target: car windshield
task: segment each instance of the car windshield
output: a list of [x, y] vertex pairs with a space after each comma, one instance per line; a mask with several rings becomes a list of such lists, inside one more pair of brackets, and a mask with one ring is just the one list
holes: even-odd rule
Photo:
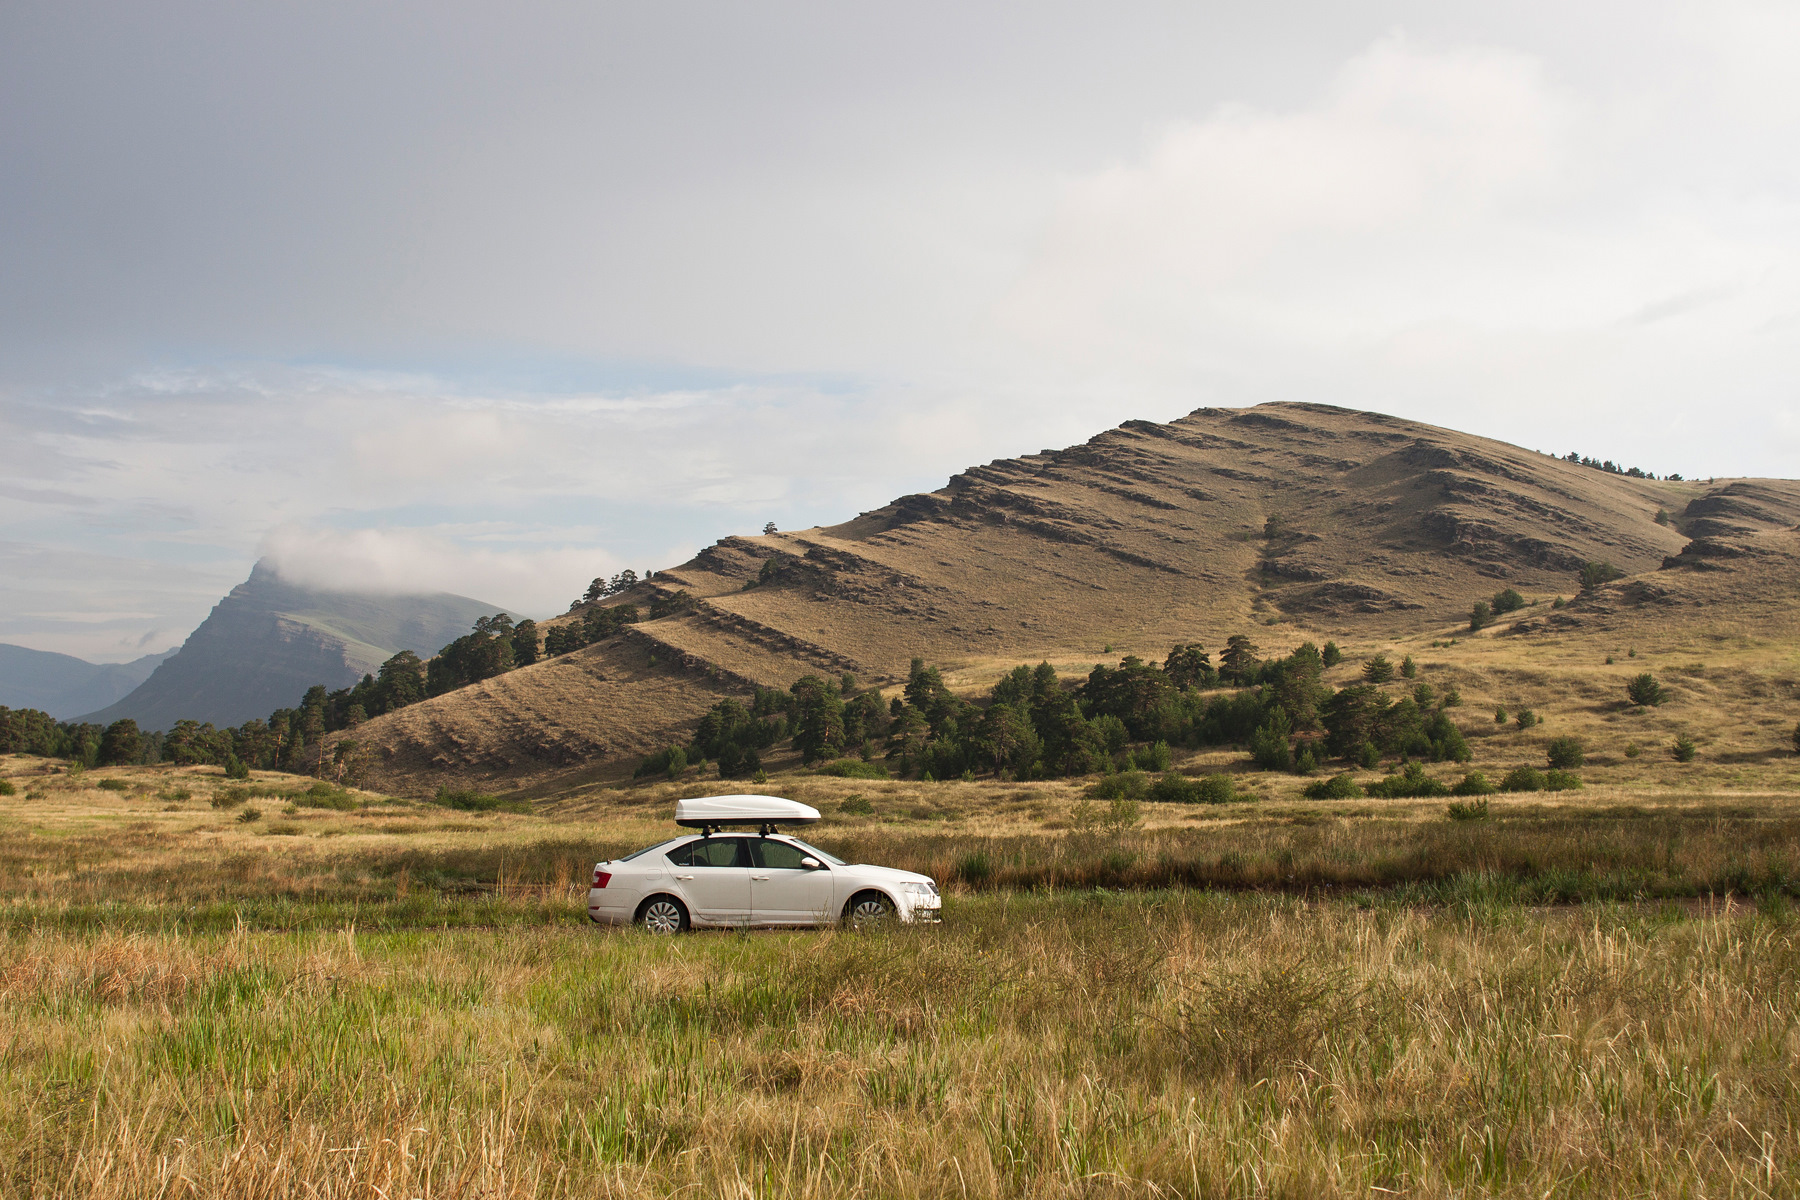
[[835, 866], [843, 866], [847, 865], [844, 860], [798, 839], [790, 839], [797, 846], [828, 864]]
[[670, 845], [681, 839], [677, 838], [654, 844], [612, 861], [623, 862], [634, 860]]

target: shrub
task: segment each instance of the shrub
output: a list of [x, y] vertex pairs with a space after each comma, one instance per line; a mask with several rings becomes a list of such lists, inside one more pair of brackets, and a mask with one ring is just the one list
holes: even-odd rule
[[1489, 802], [1485, 799], [1465, 803], [1461, 802], [1451, 802], [1447, 808], [1447, 815], [1450, 820], [1459, 822], [1484, 821], [1489, 817]]
[[891, 778], [886, 765], [852, 759], [843, 759], [825, 765], [815, 770], [814, 774], [846, 778], [875, 780]]
[[1108, 800], [1141, 798], [1145, 795], [1148, 787], [1147, 779], [1141, 771], [1132, 770], [1105, 777], [1090, 787], [1086, 793], [1089, 797]]
[[1631, 679], [1627, 685], [1627, 694], [1632, 703], [1641, 707], [1658, 706], [1665, 702], [1669, 695], [1650, 672], [1644, 672]]
[[12, 782], [4, 780], [0, 780], [0, 796], [11, 796], [16, 794], [16, 787]]
[[1566, 606], [1567, 602], [1563, 597], [1557, 595], [1553, 600], [1551, 605], [1552, 609], [1560, 609]]
[[1407, 762], [1399, 774], [1388, 776], [1365, 787], [1368, 796], [1382, 798], [1412, 798], [1445, 795], [1449, 790], [1444, 784], [1425, 775], [1421, 763]]
[[1309, 799], [1322, 800], [1333, 800], [1362, 798], [1365, 793], [1352, 774], [1345, 772], [1311, 784], [1304, 791], [1304, 796]]
[[1458, 689], [1451, 687], [1446, 692], [1442, 701], [1442, 706], [1448, 708], [1461, 706], [1462, 702], [1462, 698]]
[[1695, 758], [1697, 751], [1696, 745], [1691, 738], [1684, 734], [1677, 737], [1671, 748], [1672, 755], [1676, 761], [1684, 763], [1691, 762]]
[[1584, 746], [1580, 739], [1572, 736], [1561, 736], [1551, 740], [1547, 748], [1548, 765], [1552, 768], [1567, 769], [1579, 768], [1585, 764]]
[[1603, 561], [1585, 563], [1580, 573], [1580, 590], [1585, 593], [1593, 591], [1605, 583], [1624, 577], [1625, 573], [1609, 562]]
[[119, 793], [127, 792], [131, 786], [127, 781], [120, 779], [106, 779], [98, 782], [96, 786], [101, 789]]
[[1362, 662], [1362, 675], [1365, 681], [1378, 685], [1390, 682], [1394, 676], [1394, 666], [1384, 654], [1378, 654]]
[[1377, 747], [1371, 742], [1365, 741], [1358, 750], [1356, 757], [1357, 764], [1366, 769], [1372, 769], [1378, 766], [1381, 760], [1381, 756]]
[[236, 819], [238, 822], [248, 824], [260, 820], [262, 814], [258, 808], [252, 807], [247, 807], [238, 813]]
[[1526, 606], [1526, 601], [1522, 594], [1512, 588], [1507, 588], [1496, 594], [1491, 601], [1492, 612], [1496, 615], [1502, 615], [1520, 610]]
[[1292, 756], [1286, 732], [1281, 726], [1286, 722], [1272, 723], [1258, 727], [1253, 733], [1250, 743], [1250, 750], [1254, 763], [1261, 769], [1284, 771], [1292, 767]]
[[1160, 772], [1168, 770], [1171, 764], [1171, 751], [1167, 742], [1160, 740], [1151, 745], [1139, 748], [1132, 756], [1135, 767], [1148, 772]]
[[1494, 713], [1494, 721], [1496, 724], [1503, 725], [1508, 721], [1509, 715], [1506, 709], [1502, 706], [1496, 706]]
[[1529, 729], [1539, 724], [1539, 719], [1533, 710], [1528, 708], [1519, 710], [1514, 719], [1518, 729]]
[[190, 799], [192, 794], [189, 789], [182, 787], [174, 787], [160, 793], [158, 798], [172, 802], [182, 802]]
[[241, 760], [234, 754], [229, 754], [226, 760], [224, 771], [226, 777], [235, 780], [248, 780], [250, 776], [250, 766]]
[[1172, 772], [1163, 775], [1149, 787], [1146, 798], [1153, 802], [1195, 804], [1222, 804], [1231, 802], [1235, 797], [1235, 789], [1229, 776], [1217, 772], [1191, 779]]
[[1422, 710], [1429, 709], [1437, 703], [1437, 696], [1435, 690], [1429, 682], [1420, 682], [1414, 688], [1413, 697], [1416, 705]]
[[244, 803], [249, 799], [249, 791], [245, 788], [232, 787], [219, 790], [213, 793], [209, 802], [214, 809], [228, 809]]
[[1407, 679], [1412, 679], [1416, 678], [1418, 669], [1414, 660], [1410, 655], [1406, 655], [1403, 659], [1400, 665], [1400, 672], [1401, 676]]
[[1461, 796], [1481, 796], [1491, 794], [1498, 790], [1489, 782], [1484, 773], [1477, 771], [1470, 771], [1452, 789], [1453, 794]]
[[459, 811], [478, 813], [504, 812], [529, 814], [532, 810], [528, 802], [520, 799], [504, 798], [478, 792], [472, 789], [452, 789], [440, 786], [433, 801], [438, 805]]
[[1499, 790], [1503, 792], [1533, 792], [1545, 790], [1546, 778], [1543, 773], [1532, 767], [1518, 767], [1508, 772], [1499, 785]]
[[871, 816], [875, 812], [871, 800], [859, 793], [853, 793], [842, 800], [838, 806], [838, 813], [849, 815]]
[[1321, 657], [1323, 665], [1327, 668], [1336, 667], [1342, 660], [1343, 656], [1341, 651], [1334, 641], [1328, 641], [1323, 648]]
[[1476, 601], [1472, 607], [1469, 619], [1469, 628], [1471, 632], [1476, 632], [1490, 624], [1493, 618], [1493, 613], [1488, 601]]
[[1301, 775], [1310, 775], [1316, 772], [1318, 765], [1317, 758], [1310, 744], [1301, 747], [1294, 760], [1294, 772]]
[[355, 797], [346, 791], [323, 781], [312, 785], [307, 791], [294, 797], [294, 804], [299, 807], [340, 811], [353, 811], [361, 806]]
[[1624, 753], [1627, 758], [1635, 759], [1641, 755], [1641, 748], [1637, 743], [1633, 742], [1626, 745]]
[[1581, 779], [1571, 771], [1557, 769], [1553, 769], [1545, 773], [1545, 791], [1557, 792], [1581, 789], [1584, 785]]

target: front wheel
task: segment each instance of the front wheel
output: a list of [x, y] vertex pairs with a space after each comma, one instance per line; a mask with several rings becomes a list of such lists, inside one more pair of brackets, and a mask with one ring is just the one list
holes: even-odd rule
[[876, 892], [863, 892], [852, 897], [844, 912], [843, 923], [853, 928], [868, 928], [884, 926], [891, 921], [895, 911], [892, 902], [885, 896]]
[[661, 935], [673, 935], [685, 931], [689, 925], [688, 913], [678, 900], [666, 896], [659, 896], [653, 898], [645, 904], [638, 914], [638, 923], [649, 932]]

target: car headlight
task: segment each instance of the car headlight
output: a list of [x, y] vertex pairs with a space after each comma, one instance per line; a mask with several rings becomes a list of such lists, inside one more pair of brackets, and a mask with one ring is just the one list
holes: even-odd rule
[[919, 896], [938, 896], [938, 890], [932, 881], [910, 882], [905, 885], [906, 890], [912, 894]]

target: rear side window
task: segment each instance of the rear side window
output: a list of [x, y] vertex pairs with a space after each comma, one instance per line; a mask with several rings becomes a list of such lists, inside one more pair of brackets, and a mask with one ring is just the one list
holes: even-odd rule
[[671, 863], [678, 866], [707, 867], [746, 867], [750, 865], [744, 852], [743, 838], [702, 838], [671, 851], [667, 856]]

